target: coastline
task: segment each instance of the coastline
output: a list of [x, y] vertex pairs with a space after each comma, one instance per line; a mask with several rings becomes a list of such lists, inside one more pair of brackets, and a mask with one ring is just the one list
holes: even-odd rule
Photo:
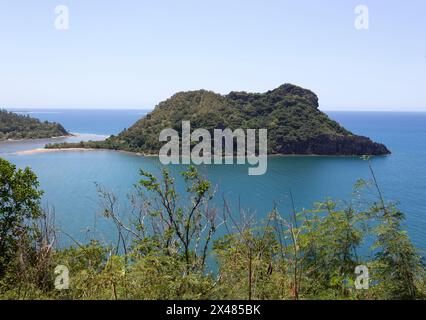
[[66, 139], [67, 138], [75, 138], [87, 136], [94, 136], [101, 137], [106, 139], [111, 136], [109, 135], [98, 134], [84, 133], [71, 133], [68, 135], [58, 136], [42, 138], [38, 138], [30, 139], [32, 138], [18, 139], [12, 139], [0, 140], [0, 143], [4, 143], [11, 142], [9, 143], [18, 142], [34, 142], [46, 140]]
[[61, 148], [53, 149], [41, 148], [37, 148], [35, 149], [27, 150], [14, 152], [13, 155], [30, 155], [47, 153], [68, 152], [88, 152], [99, 151], [118, 152], [137, 156], [150, 157], [156, 157], [159, 155], [151, 154], [145, 154], [126, 151], [120, 150], [107, 149], [87, 148]]
[[[45, 147], [42, 147], [33, 149], [18, 151], [9, 154], [20, 156], [40, 154], [46, 153], [67, 152], [81, 152], [100, 151], [117, 152], [135, 156], [144, 157], [150, 157], [152, 158], [160, 156], [157, 154], [147, 154], [139, 152], [135, 152], [123, 150], [119, 150], [102, 148], [65, 148], [49, 149]], [[346, 155], [338, 154], [332, 155], [310, 154], [268, 154], [267, 156], [268, 158], [291, 157], [304, 157], [333, 158], [331, 157], [340, 158], [361, 158], [361, 155]], [[75, 133], [71, 133], [65, 136], [60, 136], [48, 138], [27, 139], [13, 140], [4, 140], [0, 141], [0, 143], [15, 142], [35, 141], [39, 141], [55, 139], [75, 138], [81, 137], [93, 134]], [[392, 154], [385, 154], [383, 155], [371, 155], [371, 157], [377, 157], [388, 156]], [[108, 138], [108, 135], [102, 135], [103, 138]]]
[[61, 139], [73, 137], [77, 137], [81, 134], [68, 134], [70, 135], [58, 136], [42, 138], [37, 138], [31, 139], [33, 138], [19, 139], [12, 139], [0, 140], [0, 142], [15, 142], [34, 141], [39, 141], [49, 139]]
[[[35, 149], [20, 151], [13, 153], [13, 155], [30, 155], [47, 153], [66, 152], [89, 152], [98, 151], [117, 152], [135, 156], [144, 157], [158, 157], [158, 154], [146, 154], [138, 152], [134, 152], [122, 150], [118, 150], [101, 148], [60, 148], [54, 149], [40, 148]], [[269, 154], [266, 156], [271, 158], [288, 157], [315, 157], [324, 158], [328, 157], [349, 158], [361, 158], [361, 155], [328, 155], [306, 154]], [[386, 155], [371, 155], [371, 157], [386, 157], [392, 155], [390, 154]]]
[[14, 155], [29, 155], [46, 153], [63, 152], [84, 152], [98, 150], [96, 149], [72, 148], [52, 149], [41, 148], [37, 148], [35, 149], [20, 151], [12, 153]]

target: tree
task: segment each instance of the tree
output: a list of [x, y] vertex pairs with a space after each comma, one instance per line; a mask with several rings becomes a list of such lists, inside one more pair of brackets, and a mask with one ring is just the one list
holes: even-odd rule
[[0, 278], [3, 276], [8, 265], [15, 256], [19, 245], [20, 239], [26, 238], [32, 228], [28, 221], [42, 217], [43, 213], [40, 206], [40, 200], [43, 192], [38, 189], [39, 185], [37, 177], [29, 168], [23, 169], [17, 169], [16, 166], [3, 159], [0, 158]]
[[375, 250], [375, 258], [372, 262], [374, 280], [378, 283], [378, 291], [381, 298], [388, 299], [417, 299], [420, 295], [418, 288], [418, 283], [423, 281], [422, 277], [424, 270], [420, 256], [408, 236], [407, 232], [402, 229], [402, 224], [405, 218], [404, 214], [400, 211], [394, 203], [387, 203], [378, 182], [371, 163], [369, 163], [369, 167], [372, 177], [371, 182], [360, 181], [363, 185], [372, 187], [376, 194], [377, 200], [371, 204], [368, 210], [368, 214], [375, 219], [378, 223], [373, 230], [376, 236], [376, 240], [372, 249]]
[[20, 115], [15, 113], [0, 109], [0, 140], [17, 139], [29, 139], [48, 138], [67, 135], [70, 134], [65, 130], [63, 126], [57, 123], [52, 123], [45, 121], [43, 122], [37, 119], [29, 117], [28, 115]]
[[152, 174], [141, 170], [139, 174], [143, 177], [136, 186], [136, 194], [130, 196], [132, 208], [133, 223], [128, 226], [122, 219], [118, 211], [117, 197], [98, 185], [98, 192], [101, 198], [104, 216], [112, 220], [118, 231], [118, 240], [115, 252], [118, 253], [121, 245], [124, 253], [128, 252], [126, 241], [129, 235], [133, 240], [133, 245], [142, 256], [154, 252], [163, 252], [168, 256], [173, 256], [184, 261], [187, 274], [204, 270], [212, 238], [218, 226], [216, 209], [208, 207], [213, 195], [210, 182], [203, 178], [195, 167], [191, 166], [181, 174], [186, 186], [185, 192], [179, 193], [176, 189], [174, 181], [169, 171], [165, 169], [161, 172], [163, 178], [159, 179]]
[[419, 295], [416, 285], [417, 280], [417, 276], [421, 274], [422, 267], [421, 262], [421, 258], [418, 254], [416, 249], [409, 239], [407, 233], [401, 229], [401, 223], [405, 217], [394, 205], [389, 205], [383, 209], [387, 212], [378, 218], [381, 223], [376, 229], [377, 235], [377, 239], [374, 248], [379, 249], [376, 255], [374, 263], [376, 267], [376, 275], [383, 293], [383, 298], [388, 299], [416, 299]]
[[140, 181], [140, 186], [153, 193], [154, 199], [153, 203], [160, 204], [160, 206], [155, 206], [149, 210], [151, 216], [159, 218], [157, 220], [161, 236], [163, 240], [163, 248], [169, 251], [172, 246], [176, 252], [182, 255], [186, 264], [188, 273], [195, 270], [203, 270], [205, 265], [209, 246], [211, 239], [217, 228], [216, 221], [216, 211], [208, 206], [209, 201], [212, 199], [211, 186], [210, 182], [200, 176], [195, 167], [191, 166], [182, 175], [185, 181], [189, 204], [181, 203], [177, 192], [174, 185], [174, 181], [167, 170], [163, 170], [163, 179], [162, 183], [158, 181], [156, 177], [149, 173], [141, 171], [141, 175], [146, 178]]

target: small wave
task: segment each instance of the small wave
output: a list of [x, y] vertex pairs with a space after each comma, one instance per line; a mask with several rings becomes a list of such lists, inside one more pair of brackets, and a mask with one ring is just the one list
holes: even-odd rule
[[73, 132], [70, 134], [74, 135], [68, 138], [78, 137], [93, 137], [104, 138], [108, 138], [112, 135], [99, 134], [87, 133], [81, 133]]

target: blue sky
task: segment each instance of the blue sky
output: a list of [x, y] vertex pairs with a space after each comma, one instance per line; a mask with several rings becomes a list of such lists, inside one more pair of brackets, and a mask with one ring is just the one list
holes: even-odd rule
[[[136, 1], [66, 0], [56, 1], [0, 0], [0, 107], [151, 108], [177, 91], [205, 88], [224, 94], [234, 90], [262, 92], [288, 82], [309, 88], [319, 95], [321, 108], [325, 110], [426, 110], [426, 0], [399, 1], [393, 0], [279, 0], [152, 0]], [[70, 30], [60, 32], [54, 28], [55, 6], [64, 4], [70, 9]], [[354, 8], [360, 4], [368, 5], [371, 24], [369, 30], [358, 30], [354, 27], [355, 15]]]

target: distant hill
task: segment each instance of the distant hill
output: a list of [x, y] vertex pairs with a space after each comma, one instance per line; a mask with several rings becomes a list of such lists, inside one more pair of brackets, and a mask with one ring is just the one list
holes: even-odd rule
[[339, 155], [383, 155], [391, 153], [383, 144], [376, 143], [365, 137], [355, 135], [338, 124], [318, 109], [318, 98], [313, 92], [291, 84], [285, 84], [271, 91], [263, 93], [232, 92], [227, 95], [222, 95], [209, 91], [203, 90], [177, 93], [167, 100], [159, 104], [153, 111], [117, 136], [113, 136], [102, 142], [95, 142], [49, 146], [49, 148], [72, 147], [84, 147], [122, 150], [147, 154], [157, 154], [164, 143], [159, 141], [159, 133], [166, 128], [172, 128], [181, 133], [182, 121], [190, 120], [192, 129], [203, 128], [210, 130], [229, 128], [233, 130], [238, 128], [247, 129], [257, 129], [264, 128], [268, 129], [268, 154]]
[[30, 139], [49, 138], [69, 135], [69, 133], [65, 130], [63, 126], [57, 123], [44, 122], [26, 115], [22, 115], [0, 109], [0, 141], [12, 139], [12, 140], [19, 139]]

